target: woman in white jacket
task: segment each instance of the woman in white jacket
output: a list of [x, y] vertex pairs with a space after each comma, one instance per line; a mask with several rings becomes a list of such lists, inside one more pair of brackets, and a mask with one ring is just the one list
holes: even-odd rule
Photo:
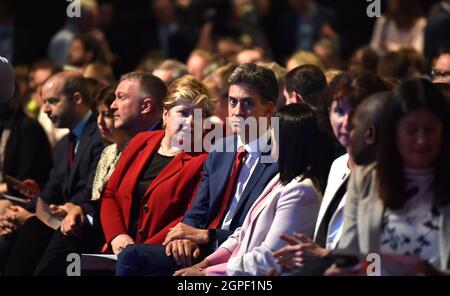
[[193, 267], [182, 269], [176, 272], [175, 275], [263, 275], [273, 268], [281, 273], [281, 268], [275, 261], [272, 252], [287, 244], [279, 238], [284, 233], [290, 233], [298, 231], [312, 235], [321, 200], [319, 168], [320, 155], [317, 150], [318, 132], [315, 114], [312, 108], [306, 104], [293, 104], [281, 108], [278, 113], [279, 119], [279, 146], [277, 142], [276, 130], [273, 134], [274, 148], [271, 155], [279, 154], [278, 161], [280, 172], [272, 179], [252, 206], [241, 227], [236, 230], [215, 252]]

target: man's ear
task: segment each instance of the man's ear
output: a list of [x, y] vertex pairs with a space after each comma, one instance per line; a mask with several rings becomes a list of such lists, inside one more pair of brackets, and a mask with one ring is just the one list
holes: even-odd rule
[[146, 114], [150, 113], [153, 109], [153, 102], [151, 98], [147, 97], [146, 99], [145, 97], [141, 103], [141, 114]]
[[376, 130], [374, 125], [370, 125], [367, 129], [365, 135], [365, 141], [367, 145], [371, 145], [375, 144], [376, 140]]
[[78, 105], [83, 103], [83, 98], [80, 92], [76, 92], [72, 95], [72, 99], [74, 103]]
[[293, 93], [295, 98], [296, 103], [298, 104], [305, 103], [305, 102], [301, 94], [294, 91]]
[[271, 117], [273, 114], [273, 113], [275, 106], [273, 102], [271, 101], [269, 101], [269, 102], [265, 104], [266, 110], [266, 115], [267, 117]]

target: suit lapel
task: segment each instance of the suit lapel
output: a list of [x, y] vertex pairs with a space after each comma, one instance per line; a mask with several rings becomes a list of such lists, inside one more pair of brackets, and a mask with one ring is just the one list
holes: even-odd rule
[[73, 171], [75, 171], [79, 164], [83, 154], [86, 149], [89, 145], [91, 136], [95, 131], [95, 125], [94, 125], [92, 120], [94, 116], [92, 114], [85, 126], [81, 136], [79, 140], [77, 151], [75, 155], [74, 162], [72, 168]]
[[250, 195], [251, 191], [252, 191], [267, 167], [267, 164], [262, 164], [264, 163], [259, 162], [256, 166], [239, 200], [235, 213], [238, 213], [240, 209], [245, 203], [248, 198], [253, 198], [254, 200], [259, 196]]
[[[260, 198], [265, 198], [258, 207], [257, 211], [255, 213], [251, 222], [255, 221], [258, 217], [264, 208], [272, 201], [273, 197], [269, 198], [267, 195], [271, 194], [279, 184], [279, 175], [275, 178], [273, 178], [271, 182], [267, 185], [263, 191], [259, 196], [259, 197], [253, 204], [250, 210], [249, 209], [249, 214], [252, 212], [254, 207], [258, 205]], [[280, 190], [278, 186], [276, 190]]]
[[159, 132], [161, 133], [154, 134], [143, 143], [143, 147], [139, 148], [139, 152], [135, 156], [126, 175], [127, 181], [126, 186], [131, 188], [135, 188], [136, 184], [143, 169], [149, 160], [151, 156], [155, 153], [159, 146], [161, 141], [164, 136], [164, 132]]
[[384, 209], [383, 203], [379, 197], [375, 195], [370, 196], [365, 204], [367, 208], [361, 213], [367, 213], [368, 217], [362, 217], [357, 221], [366, 221], [367, 224], [362, 228], [363, 234], [367, 236], [363, 241], [367, 242], [367, 252], [379, 250], [380, 245], [382, 220]]
[[[225, 193], [225, 189], [227, 185], [230, 178], [234, 160], [236, 156], [236, 152], [231, 154], [231, 152], [227, 153], [222, 153], [221, 162], [219, 163], [220, 167], [215, 168], [211, 176], [210, 177], [213, 181], [210, 186], [210, 191], [212, 194], [212, 196], [215, 196], [214, 200], [216, 203], [222, 200]], [[225, 171], [226, 175], [223, 175]], [[216, 205], [217, 206], [221, 207], [220, 205]]]
[[[69, 179], [67, 183], [68, 185], [72, 184], [73, 180], [76, 175], [76, 172], [86, 149], [89, 146], [92, 134], [96, 131], [95, 115], [93, 113], [87, 121], [80, 137], [77, 150], [72, 167], [69, 172]], [[69, 140], [67, 136], [67, 140], [65, 144], [66, 147], [65, 151], [69, 150]], [[65, 162], [68, 163], [67, 156], [67, 152], [65, 154]]]

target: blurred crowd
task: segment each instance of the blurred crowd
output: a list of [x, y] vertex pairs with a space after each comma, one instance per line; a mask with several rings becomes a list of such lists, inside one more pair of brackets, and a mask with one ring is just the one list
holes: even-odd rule
[[[144, 0], [146, 13], [134, 15], [123, 1], [79, 0], [81, 16], [69, 18], [48, 40], [44, 54], [34, 53], [26, 32], [15, 25], [16, 7], [13, 0], [0, 1], [0, 195], [0, 275], [66, 275], [68, 253], [106, 253], [118, 256], [113, 270], [91, 263], [82, 272], [88, 275], [367, 275], [367, 253], [380, 254], [382, 275], [426, 275], [447, 274], [450, 270], [450, 146], [450, 1], [383, 0], [383, 15], [370, 21], [365, 9], [360, 11], [372, 35], [363, 42], [356, 42], [345, 15], [325, 1], [303, 0], [276, 1], [264, 0]], [[47, 206], [49, 215], [58, 221], [57, 226], [42, 218], [42, 208]], [[278, 118], [278, 125], [263, 125], [260, 119]], [[255, 120], [254, 133], [248, 132], [247, 119]], [[267, 156], [274, 158], [272, 162], [261, 161]], [[200, 138], [194, 129], [200, 125]]]

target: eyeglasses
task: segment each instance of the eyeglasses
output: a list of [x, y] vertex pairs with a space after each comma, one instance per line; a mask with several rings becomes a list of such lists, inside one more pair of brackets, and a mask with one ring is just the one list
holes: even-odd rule
[[450, 76], [450, 71], [445, 71], [443, 72], [436, 69], [432, 69], [431, 74], [431, 76], [433, 80], [441, 77], [445, 77]]

